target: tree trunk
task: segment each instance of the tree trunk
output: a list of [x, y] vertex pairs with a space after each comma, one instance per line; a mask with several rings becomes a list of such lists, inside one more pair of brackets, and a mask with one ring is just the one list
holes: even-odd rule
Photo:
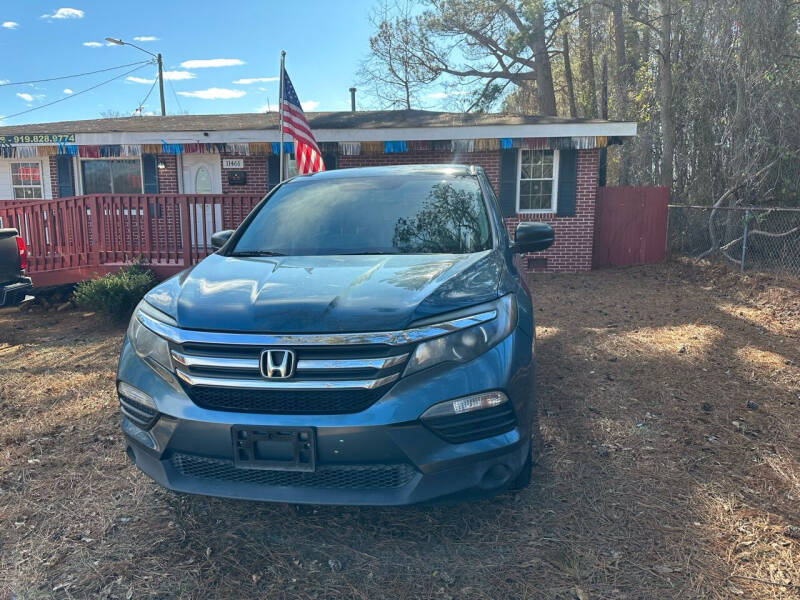
[[675, 130], [673, 110], [673, 87], [671, 67], [672, 9], [672, 0], [659, 0], [659, 6], [661, 13], [660, 47], [659, 54], [661, 63], [660, 90], [660, 95], [659, 99], [661, 116], [662, 140], [662, 149], [661, 185], [672, 188], [673, 182], [673, 168], [675, 141]]
[[579, 51], [581, 77], [585, 87], [582, 96], [582, 110], [586, 118], [597, 118], [597, 98], [593, 51], [592, 20], [592, 3], [587, 3], [579, 10], [580, 52]]
[[[602, 119], [608, 119], [608, 64], [606, 55], [603, 55], [602, 59], [601, 82], [601, 92], [600, 115]], [[599, 152], [599, 186], [603, 187], [607, 185], [607, 147], [602, 147]]]
[[569, 108], [570, 112], [570, 117], [577, 118], [578, 114], [575, 96], [574, 84], [571, 63], [569, 47], [569, 37], [566, 31], [563, 35], [563, 50], [564, 64], [565, 80], [567, 91]]
[[[622, 0], [615, 0], [612, 9], [614, 29], [616, 66], [615, 73], [615, 117], [619, 120], [624, 120], [628, 118], [628, 95], [630, 87], [629, 66], [626, 58], [625, 37]], [[619, 152], [620, 163], [619, 168], [619, 185], [628, 185], [630, 178], [630, 150], [631, 142], [622, 145]]]
[[540, 4], [537, 8], [534, 16], [532, 45], [535, 57], [537, 92], [541, 114], [547, 116], [557, 116], [557, 112], [552, 72], [546, 41], [546, 32], [544, 18], [544, 7]]

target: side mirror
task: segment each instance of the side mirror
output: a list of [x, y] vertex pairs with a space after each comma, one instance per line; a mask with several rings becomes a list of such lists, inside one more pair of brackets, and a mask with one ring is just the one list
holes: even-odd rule
[[511, 247], [512, 252], [519, 253], [535, 252], [544, 250], [550, 247], [554, 241], [554, 232], [551, 226], [544, 223], [536, 222], [520, 222], [516, 229], [514, 242]]
[[214, 250], [218, 250], [225, 245], [234, 232], [234, 230], [225, 230], [218, 232], [214, 233], [211, 237], [211, 245]]

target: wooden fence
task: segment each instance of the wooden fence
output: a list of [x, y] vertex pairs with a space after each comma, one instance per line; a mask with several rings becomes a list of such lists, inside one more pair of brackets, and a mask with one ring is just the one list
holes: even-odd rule
[[199, 261], [212, 251], [210, 244], [211, 236], [216, 231], [235, 228], [262, 198], [261, 196], [221, 195], [90, 195], [49, 200], [0, 200], [0, 227], [16, 227], [28, 245], [29, 259], [28, 272], [39, 287], [75, 282], [117, 269], [125, 263], [139, 258], [149, 263], [159, 276], [167, 276]]
[[620, 187], [600, 187], [597, 194], [595, 220], [593, 256], [593, 268], [662, 262], [665, 257], [669, 190], [665, 187], [641, 187], [624, 186]]

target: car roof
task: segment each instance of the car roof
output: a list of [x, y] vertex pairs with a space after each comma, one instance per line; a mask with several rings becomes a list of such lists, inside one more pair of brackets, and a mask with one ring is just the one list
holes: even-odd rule
[[420, 164], [418, 165], [403, 165], [368, 167], [347, 168], [318, 172], [305, 177], [316, 179], [364, 178], [369, 177], [393, 177], [415, 175], [465, 176], [476, 174], [477, 167], [455, 164]]

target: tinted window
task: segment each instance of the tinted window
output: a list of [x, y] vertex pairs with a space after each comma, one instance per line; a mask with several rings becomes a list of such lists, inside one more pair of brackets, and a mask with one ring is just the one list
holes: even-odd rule
[[421, 175], [417, 173], [403, 176], [385, 177], [360, 177], [324, 179], [302, 178], [289, 182], [279, 189], [262, 208], [244, 232], [235, 247], [234, 254], [268, 252], [291, 255], [359, 254], [372, 253], [403, 254], [442, 253], [471, 253], [491, 248], [492, 240], [487, 212], [476, 177], [467, 176]]

